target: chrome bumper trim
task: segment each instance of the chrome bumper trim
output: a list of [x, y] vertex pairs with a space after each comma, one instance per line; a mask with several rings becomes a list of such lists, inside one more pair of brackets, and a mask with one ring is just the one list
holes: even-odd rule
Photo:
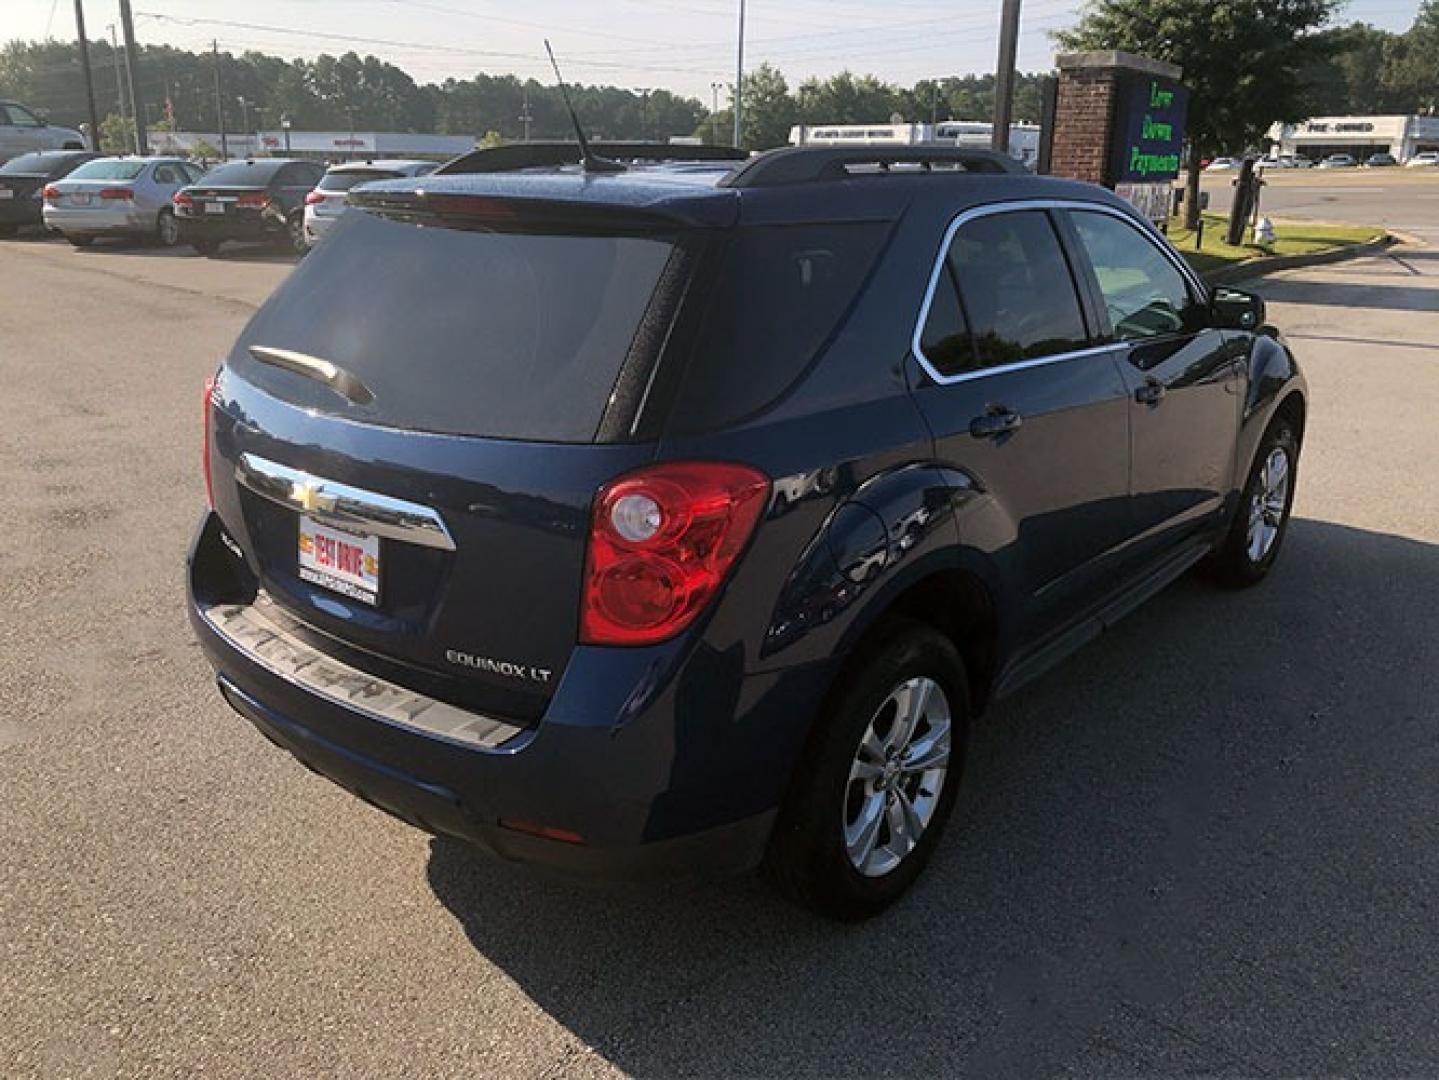
[[441, 702], [351, 667], [302, 642], [282, 625], [292, 619], [262, 594], [255, 604], [222, 604], [202, 606], [199, 612], [211, 628], [229, 644], [278, 677], [333, 704], [424, 735], [444, 739], [471, 748], [494, 750], [528, 729]]

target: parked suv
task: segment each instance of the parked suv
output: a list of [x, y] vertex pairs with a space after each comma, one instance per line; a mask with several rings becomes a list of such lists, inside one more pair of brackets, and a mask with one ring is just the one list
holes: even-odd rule
[[1257, 297], [1206, 287], [1131, 206], [1100, 187], [1031, 176], [1003, 156], [954, 148], [785, 148], [747, 160], [571, 165], [575, 150], [533, 145], [473, 153], [422, 179], [374, 184], [253, 319], [204, 393], [204, 468], [210, 500], [189, 557], [189, 614], [226, 700], [274, 742], [364, 799], [424, 829], [466, 838], [510, 858], [610, 876], [762, 865], [787, 894], [838, 918], [864, 918], [897, 899], [928, 861], [956, 798], [973, 719], [1200, 562], [1220, 581], [1245, 586], [1265, 577], [1283, 545], [1305, 424], [1306, 384]]
[[307, 194], [304, 201], [304, 230], [306, 243], [311, 246], [317, 243], [340, 216], [347, 212], [348, 191], [358, 185], [383, 180], [427, 175], [437, 168], [437, 163], [418, 160], [374, 160], [358, 162], [348, 162], [333, 166], [326, 172], [315, 189]]
[[305, 198], [325, 173], [323, 164], [297, 159], [255, 159], [223, 163], [206, 174], [201, 181], [174, 194], [173, 204], [182, 240], [203, 255], [214, 256], [226, 241], [270, 243], [298, 255], [307, 251], [303, 227]]
[[88, 148], [84, 135], [76, 130], [50, 124], [45, 117], [22, 104], [11, 100], [0, 100], [0, 163], [28, 152], [52, 150], [84, 150]]

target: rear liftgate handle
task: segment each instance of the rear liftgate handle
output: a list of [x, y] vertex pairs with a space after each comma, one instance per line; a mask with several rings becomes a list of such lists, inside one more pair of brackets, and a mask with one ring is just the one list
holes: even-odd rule
[[988, 404], [984, 414], [971, 420], [969, 431], [972, 436], [979, 439], [988, 438], [994, 439], [1017, 430], [1022, 424], [1022, 416], [1006, 405], [998, 404]]

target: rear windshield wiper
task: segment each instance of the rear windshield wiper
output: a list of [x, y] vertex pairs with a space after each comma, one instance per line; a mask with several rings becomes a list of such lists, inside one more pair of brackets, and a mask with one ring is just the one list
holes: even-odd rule
[[375, 396], [364, 383], [351, 373], [326, 360], [296, 351], [257, 345], [251, 345], [248, 350], [255, 359], [266, 364], [288, 370], [320, 382], [354, 405], [367, 405], [373, 402]]

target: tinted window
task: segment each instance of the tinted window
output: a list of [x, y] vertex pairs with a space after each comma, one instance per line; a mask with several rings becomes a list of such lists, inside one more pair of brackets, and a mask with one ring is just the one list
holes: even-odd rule
[[146, 168], [148, 163], [143, 161], [120, 159], [100, 159], [87, 162], [69, 174], [69, 179], [78, 180], [133, 180]]
[[170, 163], [161, 163], [156, 166], [154, 176], [155, 181], [160, 184], [179, 184], [185, 182], [178, 166]]
[[1093, 267], [1116, 339], [1129, 341], [1197, 330], [1201, 326], [1200, 310], [1183, 275], [1151, 240], [1130, 224], [1110, 215], [1092, 212], [1072, 212], [1071, 218]]
[[20, 106], [12, 104], [8, 106], [0, 105], [0, 113], [5, 113], [8, 118], [8, 123], [17, 126], [36, 127], [40, 125], [39, 119], [27, 110]]
[[261, 187], [267, 186], [280, 167], [279, 163], [264, 161], [238, 162], [219, 165], [205, 177], [207, 184], [213, 184], [218, 186]]
[[[1087, 336], [1073, 280], [1052, 224], [1044, 211], [1025, 211], [982, 216], [962, 225], [953, 240], [945, 262], [957, 285], [973, 342], [973, 367], [982, 368], [1077, 350], [1087, 345]], [[951, 348], [950, 359], [963, 371], [963, 349]]]
[[47, 175], [70, 159], [74, 154], [67, 152], [65, 153], [29, 153], [18, 156], [0, 165], [0, 174], [24, 174]]
[[290, 164], [280, 170], [275, 180], [276, 186], [287, 187], [314, 187], [323, 174], [321, 167], [301, 164]]
[[940, 270], [921, 340], [921, 353], [939, 373], [947, 376], [974, 369], [976, 362], [973, 339], [961, 306], [952, 271], [947, 261]]
[[189, 163], [182, 163], [181, 167], [185, 172], [191, 183], [196, 182], [205, 175], [205, 170], [200, 166]]
[[827, 342], [858, 293], [883, 244], [889, 227], [882, 223], [826, 224], [758, 226], [736, 230], [715, 271], [697, 339], [686, 370], [684, 390], [678, 410], [682, 423], [691, 428], [711, 427], [768, 405], [799, 376]]
[[374, 181], [399, 178], [402, 174], [392, 171], [371, 169], [340, 172], [329, 172], [324, 176], [319, 185], [320, 190], [337, 192], [346, 191], [359, 184]]
[[[673, 245], [660, 238], [513, 234], [414, 226], [363, 213], [344, 214], [323, 243], [305, 259], [252, 321], [230, 361], [245, 377], [296, 404], [407, 429], [567, 442], [592, 441], [628, 350]], [[372, 405], [350, 406], [316, 382], [252, 360], [245, 349], [250, 343], [296, 350], [333, 362], [359, 378], [375, 396]]]

